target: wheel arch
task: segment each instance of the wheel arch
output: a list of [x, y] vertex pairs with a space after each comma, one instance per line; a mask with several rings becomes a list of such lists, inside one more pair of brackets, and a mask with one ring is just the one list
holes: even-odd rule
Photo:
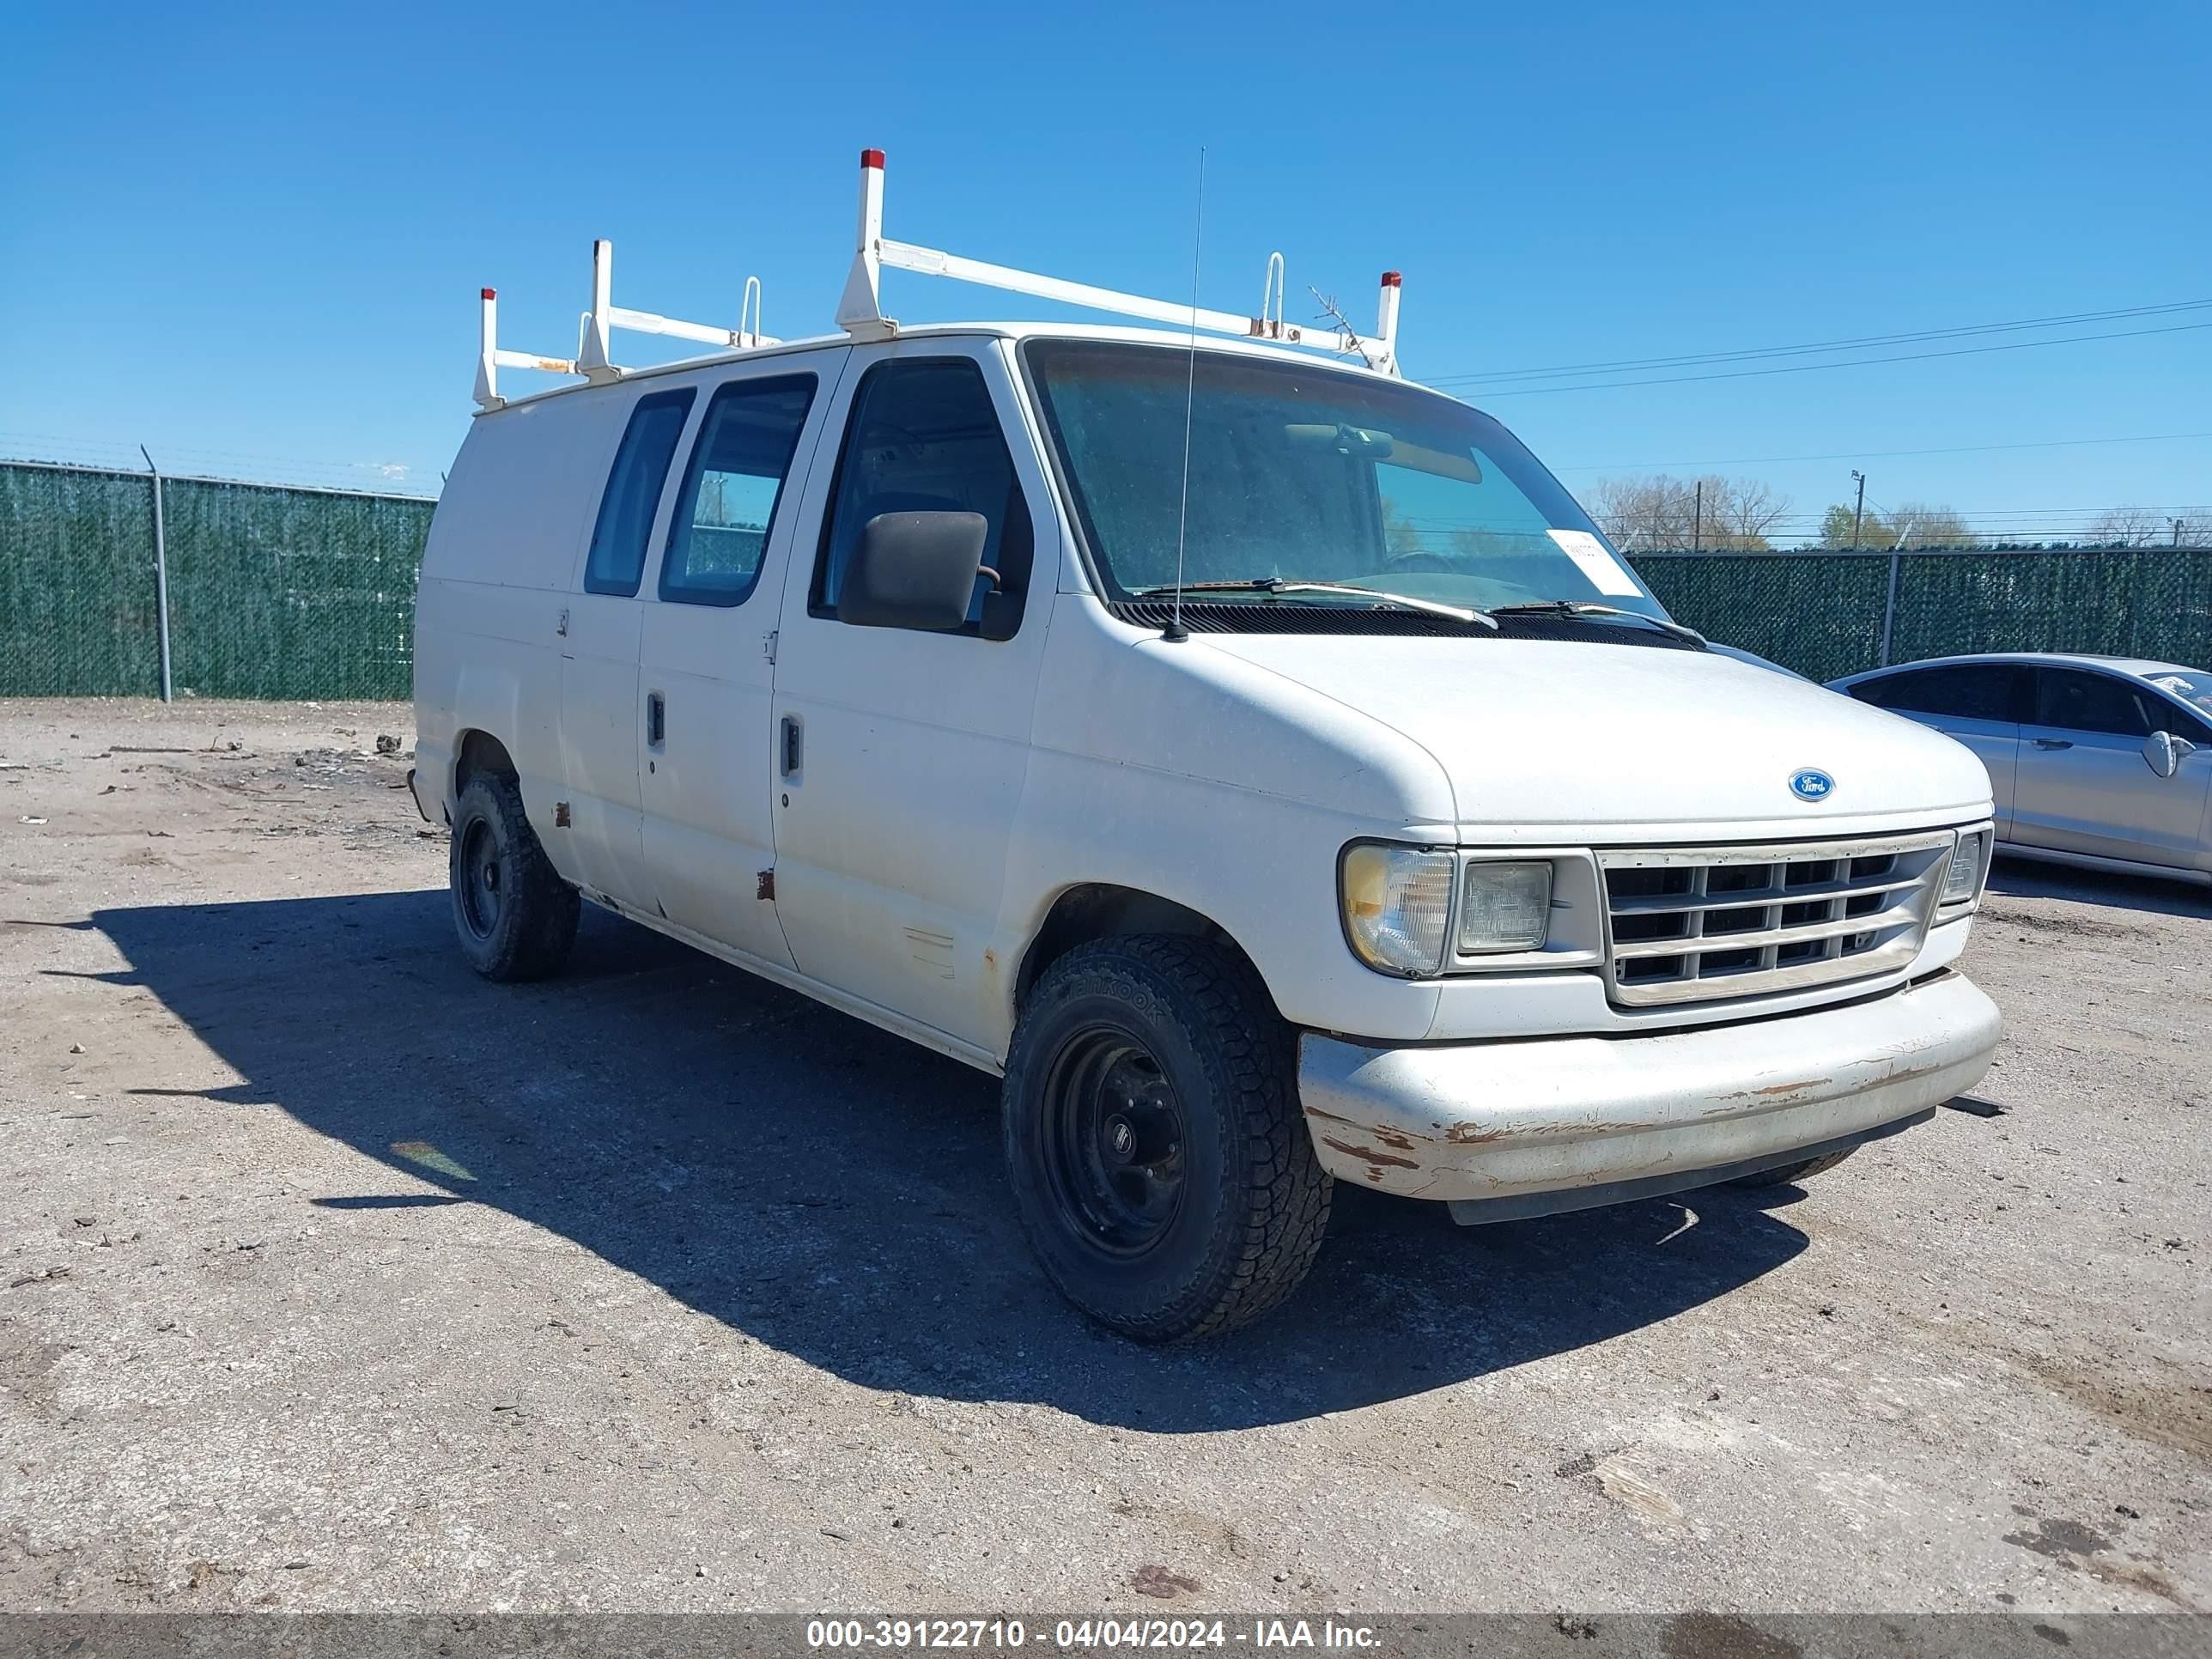
[[507, 747], [498, 737], [482, 728], [464, 728], [455, 733], [450, 798], [457, 799], [472, 778], [481, 773], [503, 777], [511, 781], [519, 781], [519, 772]]
[[1264, 988], [1265, 978], [1249, 953], [1227, 928], [1204, 913], [1179, 902], [1139, 889], [1103, 881], [1073, 884], [1054, 896], [1022, 954], [1013, 988], [1017, 1014], [1045, 971], [1055, 962], [1079, 946], [1102, 939], [1142, 934], [1182, 935], [1209, 939], [1237, 956]]

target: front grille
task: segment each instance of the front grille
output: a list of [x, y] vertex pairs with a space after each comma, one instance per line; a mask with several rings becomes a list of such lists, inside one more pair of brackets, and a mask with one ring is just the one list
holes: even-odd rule
[[1872, 976], [1904, 966], [1917, 955], [1936, 909], [1954, 835], [1942, 832], [1830, 842], [1601, 850], [1597, 855], [1606, 887], [1608, 922], [1607, 977], [1610, 997], [1616, 1005], [1638, 1006], [1752, 996]]

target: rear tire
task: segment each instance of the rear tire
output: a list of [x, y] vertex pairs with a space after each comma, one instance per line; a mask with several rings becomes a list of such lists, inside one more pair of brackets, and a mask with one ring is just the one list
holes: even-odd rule
[[530, 824], [515, 781], [500, 775], [477, 774], [463, 789], [454, 813], [449, 856], [449, 882], [455, 926], [463, 953], [479, 974], [494, 981], [517, 981], [544, 977], [560, 970], [573, 943], [580, 915], [580, 896], [554, 870]]
[[1738, 1177], [1726, 1183], [1730, 1186], [1752, 1188], [1766, 1188], [1798, 1182], [1831, 1170], [1852, 1155], [1858, 1148], [1850, 1147], [1809, 1159]]
[[1048, 968], [1028, 1000], [1012, 1044], [1004, 1089], [1004, 1139], [1012, 1183], [1026, 1234], [1047, 1274], [1070, 1301], [1099, 1324], [1140, 1341], [1159, 1342], [1224, 1331], [1258, 1316], [1286, 1298], [1307, 1273], [1328, 1225], [1333, 1182], [1319, 1164], [1297, 1103], [1292, 1036], [1250, 966], [1224, 947], [1189, 936], [1132, 936], [1080, 945]]

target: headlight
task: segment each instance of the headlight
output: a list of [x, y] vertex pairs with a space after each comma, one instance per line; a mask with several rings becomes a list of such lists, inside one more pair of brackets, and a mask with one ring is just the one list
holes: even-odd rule
[[1407, 976], [1433, 975], [1441, 969], [1449, 909], [1455, 857], [1451, 852], [1361, 842], [1346, 848], [1340, 865], [1340, 896], [1345, 933], [1354, 951], [1372, 969]]
[[1949, 862], [1942, 894], [1942, 903], [1951, 904], [1971, 902], [1977, 895], [1984, 859], [1984, 851], [1988, 831], [1975, 831], [1960, 836]]
[[1544, 945], [1548, 927], [1553, 869], [1549, 861], [1524, 862], [1471, 862], [1465, 866], [1456, 945], [1461, 954], [1485, 954], [1537, 950]]

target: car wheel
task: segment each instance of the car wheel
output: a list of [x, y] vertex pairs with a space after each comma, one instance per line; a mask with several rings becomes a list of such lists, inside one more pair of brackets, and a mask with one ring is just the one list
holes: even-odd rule
[[1286, 1297], [1307, 1273], [1326, 1230], [1334, 1182], [1319, 1164], [1297, 1103], [1292, 1034], [1249, 966], [1227, 949], [1194, 937], [1139, 936], [1104, 939], [1073, 950], [1048, 968], [1028, 999], [1013, 1038], [1004, 1087], [1004, 1138], [1011, 1178], [1026, 1234], [1047, 1274], [1073, 1304], [1101, 1324], [1138, 1340], [1158, 1342], [1223, 1331], [1256, 1317]]
[[1764, 1188], [1798, 1182], [1833, 1168], [1857, 1151], [1857, 1147], [1850, 1147], [1793, 1164], [1786, 1164], [1734, 1179], [1726, 1184], [1745, 1188]]
[[556, 873], [528, 821], [516, 782], [505, 776], [479, 773], [463, 789], [454, 815], [449, 854], [449, 881], [455, 925], [463, 952], [479, 974], [497, 982], [543, 978], [560, 969], [568, 954], [578, 925], [580, 902], [576, 890]]

